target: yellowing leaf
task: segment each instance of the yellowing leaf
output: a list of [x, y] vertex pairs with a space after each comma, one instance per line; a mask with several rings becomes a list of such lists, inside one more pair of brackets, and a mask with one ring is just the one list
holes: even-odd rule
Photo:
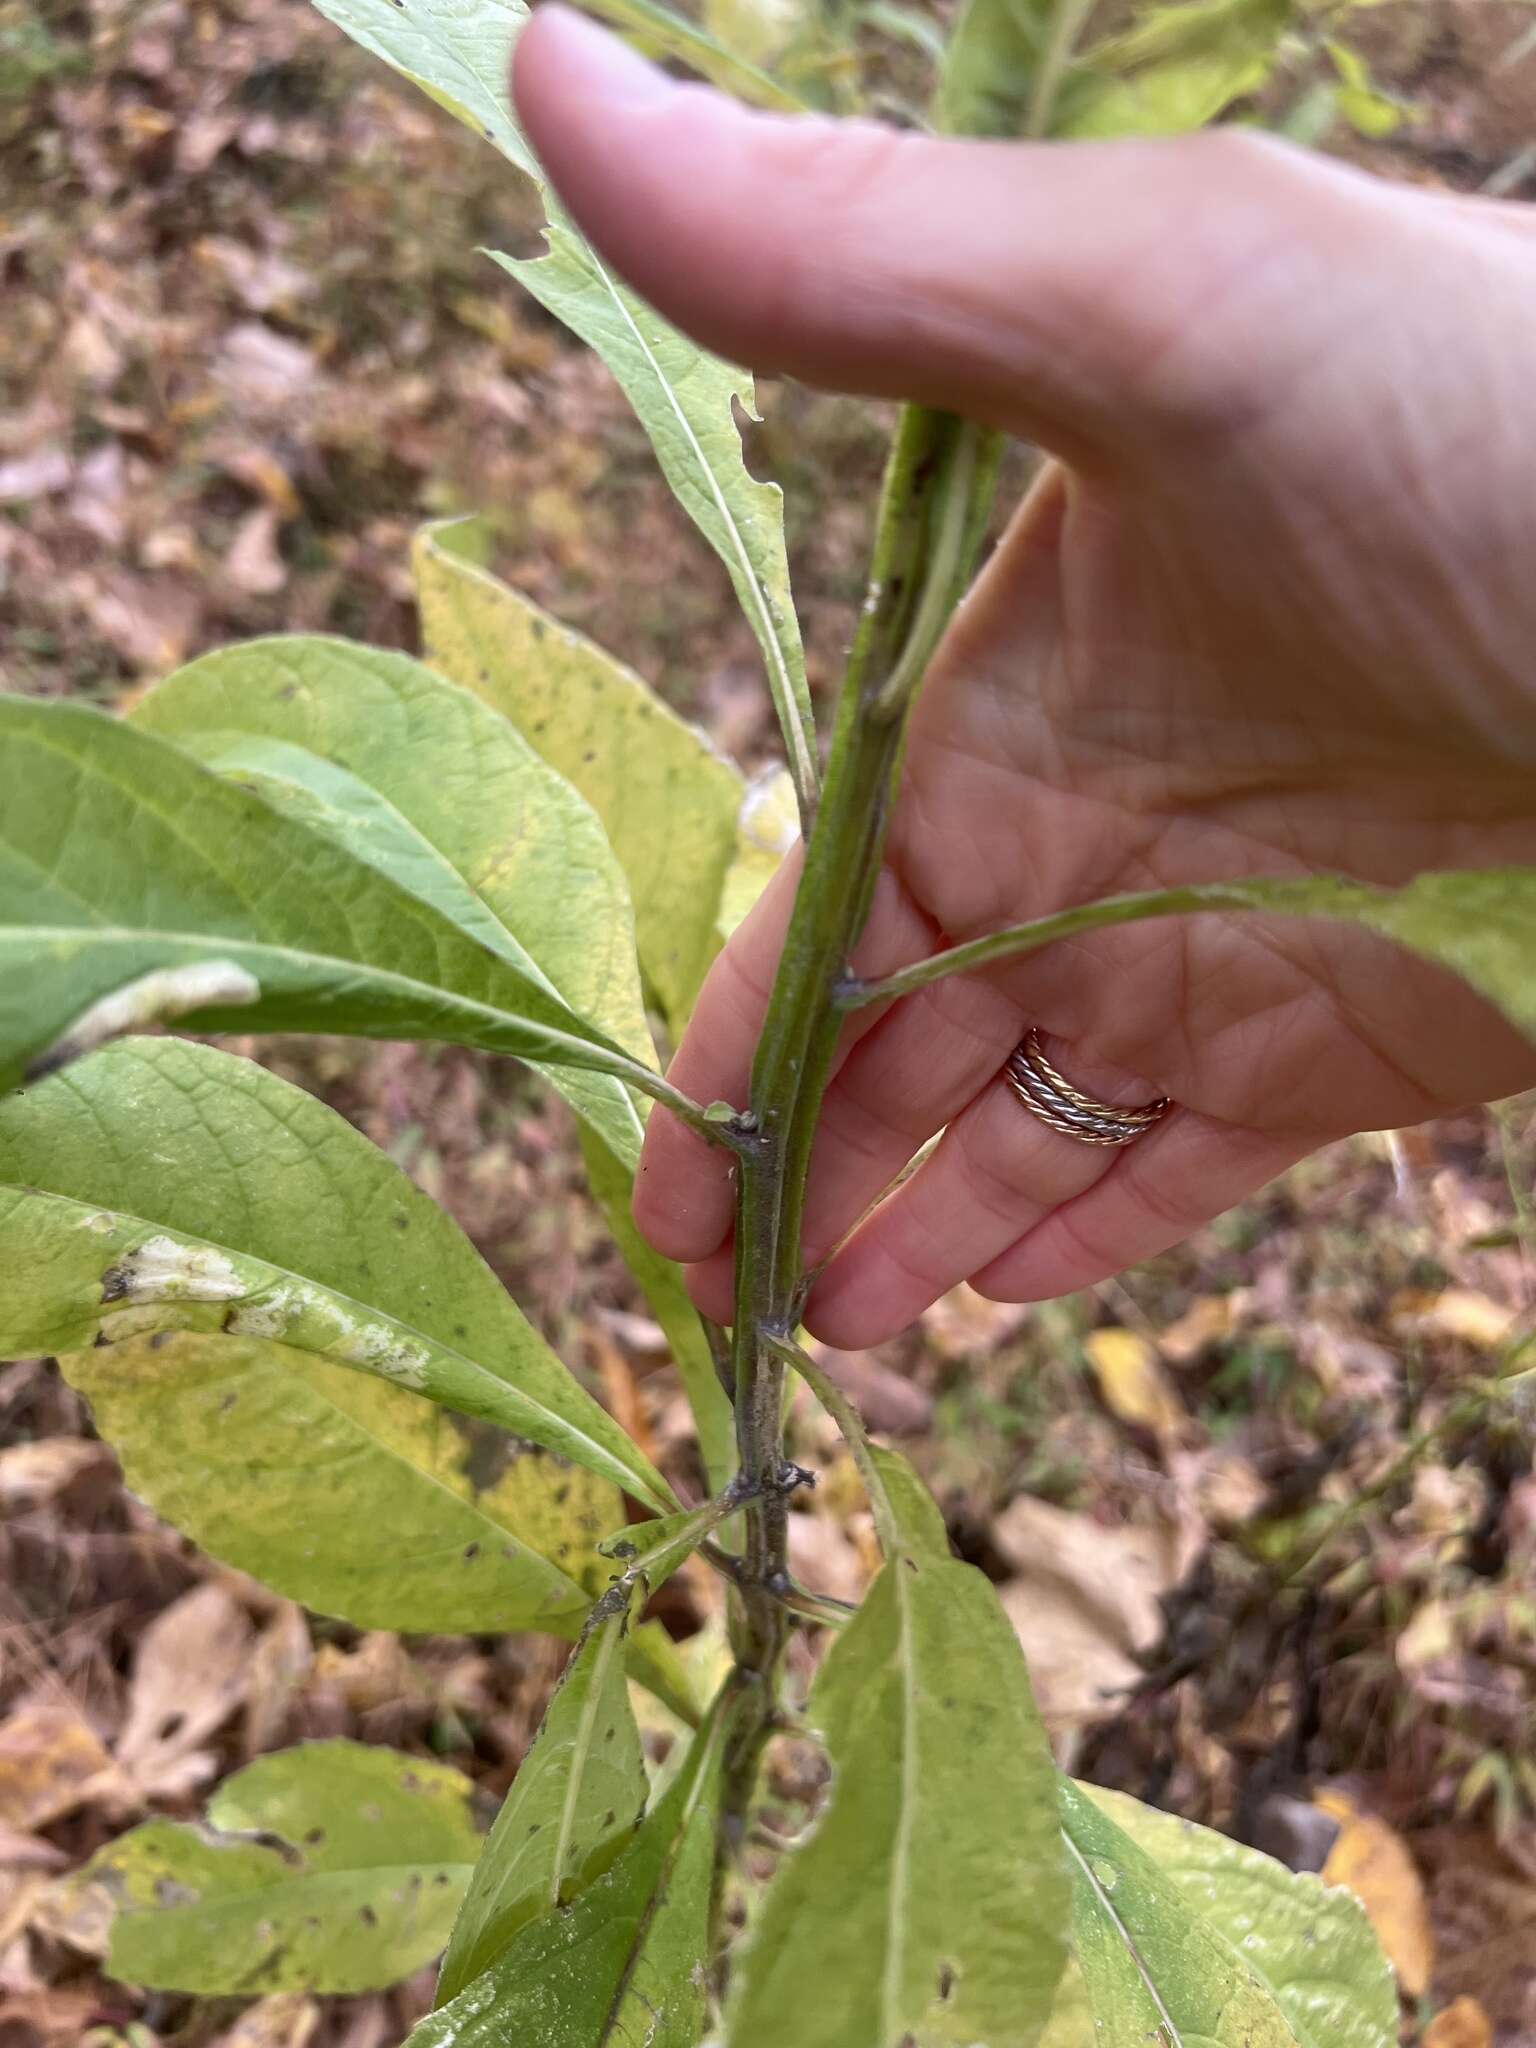
[[799, 838], [800, 822], [794, 785], [786, 770], [772, 769], [754, 779], [746, 789], [738, 816], [736, 856], [725, 877], [717, 922], [720, 937], [728, 939], [746, 916], [784, 858]]
[[[147, 976], [177, 970], [177, 982], [154, 984], [205, 1029], [299, 1028], [394, 1038], [447, 1038], [520, 1057], [592, 1069], [649, 1085], [649, 1073], [555, 992], [548, 979], [464, 930], [454, 915], [320, 829], [200, 766], [183, 751], [143, 730], [77, 704], [0, 696], [0, 1089], [54, 1070], [104, 1038], [103, 1012], [121, 1032], [116, 1005]], [[217, 988], [189, 1003], [182, 981], [189, 969], [218, 967]]]
[[1156, 1348], [1143, 1336], [1122, 1328], [1104, 1328], [1090, 1332], [1083, 1340], [1083, 1350], [1094, 1372], [1105, 1403], [1121, 1421], [1147, 1429], [1160, 1438], [1179, 1436], [1188, 1421], [1187, 1413], [1163, 1370]]
[[[192, 1332], [216, 1349], [230, 1344], [306, 1352], [542, 1443], [627, 1488], [663, 1514], [676, 1506], [669, 1490], [620, 1429], [543, 1344], [458, 1228], [387, 1158], [324, 1105], [249, 1061], [173, 1039], [125, 1040], [0, 1103], [0, 1357], [90, 1351], [89, 1372], [101, 1378], [111, 1345], [164, 1332]], [[541, 1559], [532, 1570], [561, 1607], [581, 1593], [558, 1567]]]
[[675, 1034], [679, 1033], [720, 940], [716, 928], [723, 880], [735, 856], [743, 783], [738, 771], [662, 701], [638, 675], [464, 557], [467, 532], [460, 522], [425, 529], [416, 543], [415, 561], [424, 645], [434, 667], [500, 711], [536, 751], [583, 795], [601, 820], [630, 888], [641, 964]]
[[1437, 1294], [1420, 1290], [1404, 1290], [1392, 1300], [1392, 1318], [1410, 1323], [1422, 1331], [1448, 1337], [1484, 1351], [1497, 1352], [1508, 1342], [1517, 1320], [1515, 1311], [1473, 1290], [1452, 1287]]
[[[279, 1993], [260, 2000], [241, 2014], [229, 2031], [218, 2038], [213, 2048], [309, 2048], [321, 2025], [321, 2009], [315, 2000], [302, 1993]], [[124, 2048], [137, 2048], [135, 2037], [131, 2032], [124, 2040]], [[145, 2048], [150, 2047], [146, 2036]]]
[[1340, 1822], [1340, 1830], [1321, 1873], [1325, 1883], [1347, 1887], [1360, 1900], [1404, 1990], [1411, 1999], [1424, 1995], [1434, 1962], [1434, 1940], [1423, 1883], [1406, 1843], [1381, 1817], [1362, 1812], [1345, 1793], [1325, 1790], [1314, 1801], [1318, 1808]]
[[831, 1794], [808, 1843], [778, 1866], [733, 1986], [725, 2039], [736, 2048], [897, 2048], [905, 2041], [1035, 2048], [1061, 1975], [1068, 1887], [1057, 1836], [1050, 1760], [1021, 1657], [991, 1588], [974, 1568], [952, 1560], [939, 1512], [894, 1453], [876, 1453], [901, 1541], [818, 1672], [808, 1714], [824, 1734], [834, 1773]]
[[441, 1764], [374, 1746], [336, 1741], [305, 1744], [262, 1758], [223, 1782], [209, 1802], [207, 1826], [153, 1820], [106, 1845], [64, 1889], [106, 1888], [116, 1903], [108, 1967], [138, 1985], [213, 1993], [359, 1991], [392, 1983], [427, 1962], [443, 1945], [481, 1844], [469, 1816], [470, 1781]]
[[1209, 1346], [1230, 1334], [1236, 1320], [1237, 1301], [1233, 1295], [1198, 1296], [1183, 1314], [1161, 1332], [1158, 1339], [1158, 1349], [1165, 1360], [1177, 1365], [1191, 1362]]
[[[593, 810], [511, 725], [472, 694], [405, 656], [319, 635], [283, 635], [213, 652], [171, 675], [138, 703], [132, 720], [332, 838], [548, 989], [642, 1065], [655, 1065], [641, 998], [632, 913], [623, 876]], [[551, 1066], [546, 1076], [631, 1164], [639, 1143], [640, 1122], [622, 1084], [611, 1077]]]
[[795, 783], [809, 801], [817, 786], [816, 734], [785, 550], [782, 497], [778, 486], [755, 478], [746, 467], [734, 408], [756, 419], [753, 375], [700, 350], [612, 276], [581, 236], [556, 214], [545, 228], [547, 255], [517, 261], [493, 250], [494, 259], [593, 348], [610, 368], [650, 437], [659, 463], [678, 501], [721, 559], [760, 647]]

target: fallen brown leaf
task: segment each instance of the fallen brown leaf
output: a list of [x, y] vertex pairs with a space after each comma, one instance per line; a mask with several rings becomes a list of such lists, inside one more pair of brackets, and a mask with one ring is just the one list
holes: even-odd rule
[[0, 465], [0, 502], [25, 503], [67, 489], [73, 473], [73, 467], [67, 455], [60, 448], [47, 448]]
[[235, 589], [252, 596], [271, 596], [286, 584], [289, 569], [276, 548], [280, 521], [278, 511], [269, 503], [252, 507], [240, 522], [223, 561], [223, 575]]
[[10, 2048], [82, 2048], [83, 2029], [100, 2013], [100, 2001], [94, 1992], [58, 1987], [45, 1987], [37, 1990], [0, 1995], [0, 2041]]
[[361, 1715], [399, 1701], [425, 1698], [426, 1691], [420, 1675], [396, 1634], [376, 1630], [364, 1636], [355, 1650], [349, 1652], [331, 1644], [323, 1645], [314, 1658], [313, 1673], [318, 1683], [335, 1689], [351, 1712]]
[[49, 1437], [13, 1444], [0, 1451], [0, 1508], [31, 1506], [50, 1499], [69, 1488], [75, 1480], [88, 1473], [107, 1474], [115, 1470], [114, 1456], [105, 1444], [73, 1437]]
[[1428, 1877], [1431, 1914], [1437, 1937], [1436, 1987], [1442, 1995], [1474, 1998], [1489, 2016], [1499, 2040], [1522, 2045], [1536, 2037], [1536, 1843], [1528, 1831], [1502, 1842], [1484, 1828], [1455, 1824], [1416, 1834], [1414, 1845]]
[[1019, 1330], [1033, 1313], [1029, 1305], [993, 1303], [962, 1284], [923, 1311], [921, 1324], [933, 1348], [944, 1358], [961, 1359], [994, 1349], [996, 1345]]
[[1161, 1441], [1175, 1440], [1187, 1431], [1191, 1419], [1164, 1371], [1157, 1349], [1146, 1337], [1125, 1328], [1107, 1327], [1088, 1332], [1081, 1343], [1105, 1404], [1120, 1421], [1146, 1430]]
[[1435, 1946], [1424, 1885], [1407, 1844], [1383, 1818], [1362, 1811], [1346, 1793], [1325, 1790], [1315, 1795], [1317, 1808], [1340, 1823], [1340, 1830], [1321, 1872], [1324, 1882], [1350, 1889], [1360, 1901], [1407, 1997], [1418, 1998], [1426, 1991], [1434, 1964]]
[[1423, 2036], [1423, 2048], [1492, 2048], [1493, 2034], [1491, 2022], [1480, 2003], [1473, 1997], [1464, 1995], [1457, 1998], [1431, 2020]]
[[0, 1726], [0, 1824], [24, 1831], [44, 1826], [107, 1793], [118, 1796], [123, 1788], [121, 1775], [95, 1732], [67, 1698], [49, 1695], [23, 1703]]
[[1144, 1672], [1137, 1655], [1151, 1648], [1163, 1634], [1164, 1619], [1159, 1600], [1183, 1575], [1191, 1540], [1167, 1524], [1151, 1528], [1113, 1528], [1030, 1497], [1020, 1497], [994, 1523], [993, 1541], [1016, 1574], [998, 1589], [1026, 1653], [1043, 1719], [1054, 1734], [1065, 1735], [1113, 1710]]
[[271, 1996], [248, 2008], [227, 2031], [217, 2036], [211, 2048], [306, 2048], [318, 2033], [322, 2012], [315, 2000], [304, 1994], [287, 1993]]
[[788, 1519], [788, 1550], [791, 1570], [795, 1578], [809, 1590], [854, 1603], [862, 1596], [870, 1577], [867, 1561], [852, 1533], [828, 1514], [792, 1513]]
[[1198, 1296], [1183, 1314], [1161, 1331], [1158, 1337], [1158, 1349], [1167, 1361], [1181, 1366], [1192, 1361], [1213, 1344], [1229, 1334], [1236, 1320], [1237, 1297], [1233, 1295]]
[[1452, 1338], [1484, 1351], [1498, 1351], [1508, 1342], [1518, 1318], [1514, 1310], [1473, 1290], [1450, 1287], [1438, 1293], [1421, 1290], [1404, 1290], [1395, 1297], [1389, 1310], [1393, 1321], [1424, 1332]]
[[294, 1700], [313, 1666], [313, 1650], [309, 1627], [301, 1609], [292, 1602], [283, 1602], [260, 1636], [251, 1659], [250, 1678], [245, 1705], [243, 1740], [245, 1753], [249, 1758], [275, 1746], [282, 1736]]
[[147, 1798], [173, 1799], [187, 1794], [213, 1774], [217, 1761], [198, 1746], [223, 1725], [246, 1698], [252, 1681], [254, 1629], [247, 1612], [224, 1586], [215, 1581], [197, 1587], [163, 1611], [145, 1631], [136, 1650], [123, 1728], [116, 1744], [116, 1757]]
[[911, 1436], [926, 1434], [933, 1422], [933, 1402], [931, 1396], [909, 1378], [886, 1365], [872, 1352], [838, 1352], [813, 1343], [811, 1350], [831, 1379], [852, 1399], [869, 1428], [884, 1435]]

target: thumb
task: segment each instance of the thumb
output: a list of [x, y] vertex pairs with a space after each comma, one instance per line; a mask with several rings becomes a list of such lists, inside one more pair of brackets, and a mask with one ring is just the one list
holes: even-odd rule
[[1282, 315], [1293, 324], [1329, 261], [1326, 244], [1360, 234], [1349, 194], [1370, 185], [1263, 139], [1228, 131], [1168, 141], [1052, 144], [970, 142], [895, 131], [866, 122], [756, 114], [701, 86], [679, 85], [578, 14], [543, 5], [518, 39], [512, 80], [518, 113], [561, 197], [601, 255], [666, 315], [721, 355], [831, 389], [907, 399], [960, 412], [1075, 457], [1199, 417], [1249, 411]]

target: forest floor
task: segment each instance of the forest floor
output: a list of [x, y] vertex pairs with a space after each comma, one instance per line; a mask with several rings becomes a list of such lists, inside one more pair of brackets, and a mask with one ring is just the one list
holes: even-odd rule
[[[836, 1361], [874, 1426], [903, 1442], [941, 1498], [959, 1551], [994, 1577], [1022, 1635], [1060, 1757], [1074, 1769], [1357, 1884], [1405, 1982], [1404, 2037], [1444, 2048], [1536, 2042], [1536, 1394], [1508, 1371], [1536, 1322], [1536, 1108], [1527, 1102], [1320, 1154], [1178, 1252], [1087, 1294], [1035, 1309], [995, 1307], [960, 1289], [882, 1353]], [[0, 687], [115, 704], [191, 654], [254, 632], [321, 629], [412, 648], [409, 537], [423, 519], [462, 509], [487, 517], [498, 571], [634, 664], [750, 768], [774, 751], [754, 645], [716, 563], [677, 513], [609, 376], [474, 253], [478, 245], [534, 247], [538, 215], [496, 157], [290, 0], [0, 0]], [[395, 2048], [430, 1997], [430, 1972], [387, 1994], [238, 2004], [132, 1991], [104, 1975], [99, 1930], [60, 1910], [58, 1880], [146, 1812], [193, 1816], [218, 1780], [260, 1751], [307, 1736], [349, 1735], [438, 1756], [476, 1779], [489, 1812], [517, 1766], [563, 1652], [543, 1639], [396, 1638], [311, 1617], [201, 1556], [136, 1502], [50, 1361], [0, 1375], [0, 2048]], [[324, 1094], [452, 1211], [560, 1354], [675, 1469], [688, 1469], [687, 1424], [664, 1349], [588, 1208], [567, 1118], [509, 1067], [449, 1050], [265, 1041], [241, 1046]], [[1382, 6], [1368, 24], [1381, 75], [1414, 109], [1393, 137], [1353, 150], [1392, 175], [1536, 199], [1536, 56], [1528, 4], [1419, 0]], [[886, 420], [881, 410], [772, 386], [748, 438], [753, 465], [783, 482], [814, 688], [830, 692], [856, 604]], [[861, 1494], [822, 1424], [800, 1408], [796, 1450], [823, 1475], [794, 1517], [796, 1570], [824, 1591], [856, 1597], [874, 1560]], [[719, 1625], [715, 1585], [701, 1567], [673, 1583], [662, 1612], [679, 1637]], [[133, 1744], [156, 1724], [153, 1772]]]

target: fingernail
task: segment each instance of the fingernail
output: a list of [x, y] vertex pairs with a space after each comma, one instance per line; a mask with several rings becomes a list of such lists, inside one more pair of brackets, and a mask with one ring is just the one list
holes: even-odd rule
[[609, 105], [641, 106], [659, 101], [675, 90], [674, 83], [665, 73], [633, 52], [621, 39], [573, 9], [553, 3], [538, 9], [539, 17], [552, 17], [570, 49], [570, 61], [579, 67], [597, 95]]

